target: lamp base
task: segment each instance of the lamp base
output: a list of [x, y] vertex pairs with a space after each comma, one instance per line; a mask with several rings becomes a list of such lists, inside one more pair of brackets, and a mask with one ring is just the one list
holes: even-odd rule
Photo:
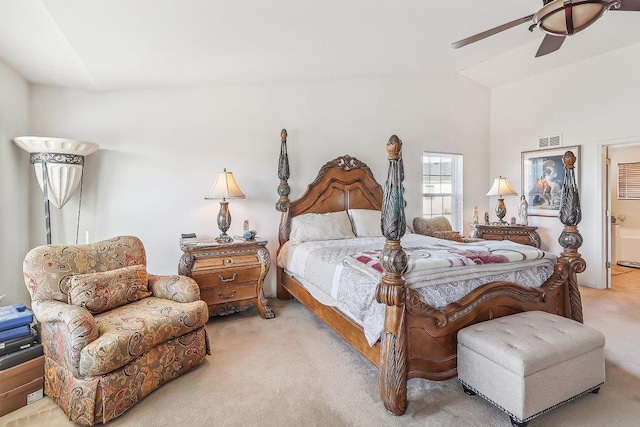
[[225, 233], [222, 233], [217, 239], [216, 237], [216, 242], [221, 243], [228, 243], [233, 241], [234, 240], [233, 237], [230, 236]]
[[508, 223], [502, 219], [506, 216], [506, 206], [503, 198], [498, 198], [498, 203], [495, 209], [495, 212], [499, 220], [497, 225], [504, 225]]
[[227, 235], [226, 232], [229, 228], [231, 223], [231, 217], [230, 213], [228, 209], [228, 202], [224, 198], [220, 203], [220, 210], [217, 216], [217, 221], [218, 227], [221, 232], [220, 236], [215, 240], [219, 243], [227, 243], [233, 241], [232, 237]]

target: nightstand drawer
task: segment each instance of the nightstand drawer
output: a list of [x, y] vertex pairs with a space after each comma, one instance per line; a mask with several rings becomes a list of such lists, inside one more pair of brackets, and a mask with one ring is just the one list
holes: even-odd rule
[[257, 297], [256, 283], [243, 283], [243, 284], [224, 286], [217, 286], [217, 287], [201, 289], [201, 299], [209, 304], [218, 304], [246, 299], [255, 298]]
[[492, 225], [470, 224], [472, 237], [488, 240], [507, 240], [522, 244], [528, 245], [540, 248], [540, 237], [536, 230], [538, 228], [533, 226], [513, 225]]
[[[259, 263], [255, 254], [247, 253], [249, 254], [237, 254], [225, 256], [218, 256], [207, 258], [199, 258], [197, 262], [197, 269], [203, 269], [221, 267], [230, 267], [248, 265], [254, 265]], [[193, 272], [195, 273], [195, 268]]]
[[250, 281], [254, 283], [259, 280], [261, 269], [259, 265], [254, 267], [249, 267], [234, 269], [229, 268], [225, 269], [211, 269], [194, 271], [192, 278], [197, 281], [201, 289], [241, 283]]

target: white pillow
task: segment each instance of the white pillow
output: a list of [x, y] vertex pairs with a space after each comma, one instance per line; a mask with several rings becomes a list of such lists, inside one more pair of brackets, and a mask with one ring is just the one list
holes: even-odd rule
[[[349, 217], [350, 217], [354, 232], [357, 237], [372, 237], [383, 236], [381, 226], [381, 211], [377, 210], [361, 209], [348, 209]], [[413, 230], [407, 225], [405, 232], [405, 234], [413, 233]]]
[[291, 221], [291, 229], [289, 242], [295, 245], [307, 241], [345, 239], [348, 238], [354, 238], [355, 236], [352, 230], [351, 223], [348, 215], [346, 211], [340, 211], [324, 214], [305, 214], [294, 217]]
[[365, 237], [382, 236], [381, 223], [381, 210], [357, 209], [349, 209], [348, 213], [350, 217], [354, 232], [357, 237]]

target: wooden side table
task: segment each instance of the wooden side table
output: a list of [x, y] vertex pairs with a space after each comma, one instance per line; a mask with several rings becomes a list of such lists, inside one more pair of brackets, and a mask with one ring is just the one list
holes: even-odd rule
[[479, 238], [487, 240], [510, 240], [519, 243], [532, 246], [539, 248], [541, 244], [540, 236], [537, 232], [537, 227], [531, 226], [513, 225], [490, 225], [476, 224], [470, 223], [471, 230], [470, 235], [473, 238]]
[[270, 267], [270, 255], [266, 248], [267, 242], [258, 240], [248, 241], [236, 240], [229, 243], [219, 243], [213, 240], [201, 240], [191, 243], [180, 245], [183, 254], [179, 262], [178, 273], [193, 278], [200, 287], [201, 299], [208, 304], [210, 316], [221, 316], [243, 311], [253, 306], [257, 306], [263, 318], [270, 319], [276, 316], [267, 303], [263, 290], [263, 281]]

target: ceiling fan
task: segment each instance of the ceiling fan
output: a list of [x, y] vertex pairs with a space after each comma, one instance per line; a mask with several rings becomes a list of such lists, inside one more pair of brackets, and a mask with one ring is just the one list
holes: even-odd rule
[[459, 48], [483, 39], [524, 23], [532, 21], [529, 31], [533, 31], [536, 27], [546, 33], [544, 38], [535, 56], [539, 57], [554, 52], [561, 47], [566, 37], [583, 30], [588, 27], [610, 10], [619, 11], [640, 11], [640, 0], [543, 0], [543, 7], [535, 13], [512, 21], [456, 42], [451, 44], [451, 48]]

